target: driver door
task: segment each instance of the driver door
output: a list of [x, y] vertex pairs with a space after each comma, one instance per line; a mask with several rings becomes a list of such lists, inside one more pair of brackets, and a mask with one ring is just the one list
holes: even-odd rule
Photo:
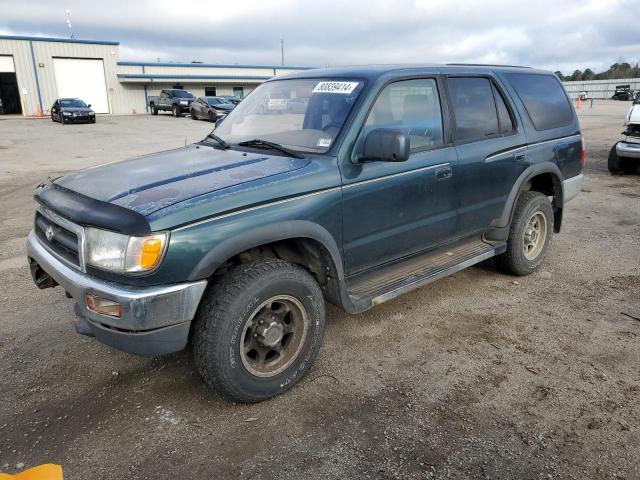
[[391, 261], [432, 248], [452, 240], [455, 232], [457, 206], [454, 188], [454, 176], [457, 170], [457, 156], [450, 137], [447, 108], [442, 108], [442, 85], [439, 79], [433, 77], [397, 81], [384, 87], [370, 111], [357, 144], [361, 144], [368, 132], [378, 128], [402, 129], [409, 135], [411, 147], [410, 156], [406, 162], [393, 162], [375, 161], [356, 164], [348, 161], [341, 165], [343, 180], [343, 248], [347, 275], [352, 275]]

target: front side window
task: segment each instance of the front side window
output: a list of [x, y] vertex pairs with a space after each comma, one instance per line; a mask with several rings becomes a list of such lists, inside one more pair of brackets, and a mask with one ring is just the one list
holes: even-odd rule
[[363, 132], [365, 136], [373, 129], [386, 128], [402, 130], [410, 136], [410, 146], [413, 151], [443, 144], [443, 132], [441, 108], [436, 81], [432, 79], [413, 79], [395, 82], [386, 86], [377, 98], [366, 120]]
[[562, 86], [554, 75], [511, 73], [506, 76], [520, 98], [536, 130], [540, 131], [569, 125], [573, 119], [572, 107]]
[[294, 150], [306, 152], [324, 153], [328, 150], [341, 130], [363, 87], [363, 82], [355, 80], [312, 79], [271, 80], [262, 84], [233, 109], [225, 119], [215, 130], [216, 135], [228, 143], [233, 144], [258, 139], [277, 143]]
[[460, 142], [467, 142], [481, 140], [499, 133], [498, 117], [490, 79], [478, 77], [453, 77], [448, 79], [449, 89], [451, 96], [451, 102], [454, 112], [456, 132], [456, 139]]

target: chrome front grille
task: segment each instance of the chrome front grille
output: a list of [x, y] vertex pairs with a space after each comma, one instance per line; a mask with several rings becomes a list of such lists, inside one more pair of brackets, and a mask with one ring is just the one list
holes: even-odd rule
[[45, 207], [38, 205], [36, 212], [34, 224], [34, 232], [42, 244], [53, 254], [58, 258], [67, 264], [81, 271], [85, 272], [84, 251], [84, 228], [58, 215]]

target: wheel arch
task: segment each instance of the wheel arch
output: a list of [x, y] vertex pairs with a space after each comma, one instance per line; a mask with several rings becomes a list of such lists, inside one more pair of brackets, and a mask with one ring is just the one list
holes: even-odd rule
[[554, 232], [559, 233], [561, 228], [564, 199], [563, 185], [562, 180], [563, 176], [557, 165], [551, 162], [544, 162], [529, 166], [517, 179], [510, 192], [500, 217], [493, 221], [485, 236], [489, 240], [507, 240], [510, 226], [518, 199], [523, 192], [530, 191], [538, 191], [552, 198], [552, 205], [554, 213]]
[[286, 241], [292, 242], [299, 241], [307, 241], [319, 246], [326, 251], [332, 263], [335, 274], [339, 279], [344, 279], [342, 256], [336, 241], [330, 232], [323, 227], [311, 221], [297, 220], [290, 220], [267, 225], [261, 226], [231, 237], [218, 244], [202, 258], [191, 273], [188, 280], [196, 280], [210, 277], [221, 266], [230, 259], [244, 252], [257, 248]]

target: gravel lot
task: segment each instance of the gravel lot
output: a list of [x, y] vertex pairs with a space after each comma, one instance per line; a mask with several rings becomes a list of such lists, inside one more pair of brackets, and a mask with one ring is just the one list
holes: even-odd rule
[[14, 473], [19, 462], [29, 466], [50, 462], [62, 464], [67, 479], [253, 478], [520, 478], [640, 478], [640, 241], [640, 176], [610, 177], [606, 167], [607, 151], [618, 138], [628, 103], [603, 102], [579, 112], [587, 144], [586, 184], [582, 194], [566, 209], [562, 234], [555, 237], [543, 270], [518, 280], [495, 271], [492, 261], [464, 271], [355, 317], [330, 306], [324, 345], [314, 370], [286, 395], [257, 405], [230, 405], [204, 388], [186, 352], [157, 359], [142, 359], [116, 351], [73, 332], [74, 314], [61, 289], [39, 291], [32, 283], [25, 260], [24, 243], [32, 221], [34, 188], [41, 180], [85, 167], [180, 145], [203, 138], [212, 124], [162, 116], [99, 117], [96, 125], [61, 126], [44, 119], [0, 119], [0, 306], [0, 472]]

